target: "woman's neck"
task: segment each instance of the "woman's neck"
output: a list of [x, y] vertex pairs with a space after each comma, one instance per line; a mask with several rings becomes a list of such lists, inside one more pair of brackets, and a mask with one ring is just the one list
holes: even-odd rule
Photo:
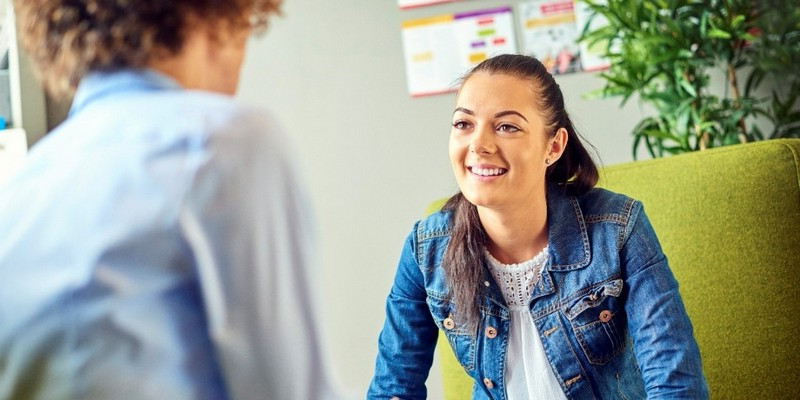
[[544, 189], [541, 194], [523, 207], [515, 207], [503, 209], [495, 209], [483, 207], [478, 207], [478, 213], [482, 224], [489, 238], [488, 249], [497, 260], [505, 264], [519, 263], [534, 258], [548, 243], [547, 206]]

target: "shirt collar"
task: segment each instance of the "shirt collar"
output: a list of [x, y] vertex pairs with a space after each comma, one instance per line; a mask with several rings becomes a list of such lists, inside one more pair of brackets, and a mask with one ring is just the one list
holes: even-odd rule
[[109, 72], [90, 72], [81, 80], [74, 98], [69, 114], [71, 116], [79, 112], [94, 101], [107, 96], [123, 92], [157, 90], [175, 90], [181, 88], [180, 84], [175, 80], [165, 75], [150, 69], [124, 69], [119, 71]]

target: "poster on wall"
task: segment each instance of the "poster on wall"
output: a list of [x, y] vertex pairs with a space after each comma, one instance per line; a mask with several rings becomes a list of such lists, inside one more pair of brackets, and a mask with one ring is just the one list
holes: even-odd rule
[[[599, 43], [590, 48], [584, 43], [577, 43], [583, 28], [589, 19], [591, 11], [585, 3], [571, 0], [532, 0], [520, 4], [518, 18], [521, 29], [523, 46], [522, 53], [527, 55], [534, 56], [542, 62], [552, 74], [562, 74], [583, 71], [594, 71], [608, 68], [609, 64], [607, 60], [602, 57], [604, 43]], [[591, 20], [590, 29], [596, 29], [607, 25], [607, 21], [599, 14]]]
[[498, 54], [517, 53], [511, 7], [497, 8], [454, 14], [448, 14], [406, 21], [401, 25], [409, 94], [416, 97], [451, 92], [457, 89], [458, 79], [473, 66], [488, 58]]
[[581, 71], [580, 47], [576, 42], [580, 34], [572, 0], [534, 0], [519, 4], [519, 21], [521, 28], [523, 45], [522, 50], [523, 54], [535, 57], [541, 61], [551, 74], [563, 74]]
[[398, 4], [401, 9], [408, 9], [426, 6], [438, 4], [459, 1], [463, 0], [398, 0]]
[[[584, 71], [595, 71], [605, 69], [611, 66], [609, 62], [603, 55], [607, 42], [599, 42], [590, 47], [585, 43], [580, 43], [580, 55], [582, 67]], [[578, 2], [575, 9], [576, 23], [580, 32], [589, 20], [592, 12], [588, 5], [582, 2]], [[607, 19], [603, 16], [598, 14], [591, 21], [589, 29], [595, 30], [608, 25]]]

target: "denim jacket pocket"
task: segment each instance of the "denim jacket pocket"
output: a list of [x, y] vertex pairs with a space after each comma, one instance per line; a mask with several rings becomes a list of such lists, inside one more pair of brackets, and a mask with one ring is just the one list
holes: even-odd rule
[[626, 320], [623, 304], [619, 298], [622, 292], [623, 282], [620, 278], [602, 283], [580, 291], [581, 294], [568, 300], [562, 310], [569, 321], [576, 338], [589, 362], [596, 365], [603, 365], [607, 363], [622, 351], [624, 344]]
[[439, 329], [445, 334], [457, 359], [467, 371], [471, 371], [475, 368], [476, 346], [476, 337], [466, 324], [457, 322], [454, 316], [455, 312], [455, 305], [449, 301], [434, 297], [429, 294], [427, 297], [427, 302], [434, 320]]

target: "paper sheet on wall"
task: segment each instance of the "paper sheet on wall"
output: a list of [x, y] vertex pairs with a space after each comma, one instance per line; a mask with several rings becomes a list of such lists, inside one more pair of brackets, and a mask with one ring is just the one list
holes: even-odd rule
[[511, 6], [456, 14], [448, 14], [403, 22], [403, 38], [408, 87], [409, 93], [416, 97], [449, 92], [457, 89], [458, 79], [472, 67], [487, 58], [500, 54], [516, 53], [512, 12]]
[[[580, 54], [582, 67], [584, 71], [594, 71], [608, 68], [610, 64], [608, 60], [602, 56], [607, 45], [607, 42], [599, 42], [590, 48], [586, 43], [580, 43]], [[589, 19], [591, 15], [591, 10], [584, 2], [578, 2], [575, 8], [576, 22], [580, 34]], [[595, 30], [608, 25], [607, 19], [603, 16], [598, 14], [591, 21], [589, 30]]]
[[551, 74], [561, 74], [581, 71], [580, 47], [576, 42], [580, 32], [576, 24], [573, 0], [534, 0], [519, 4], [519, 21], [523, 37], [523, 54], [535, 57], [541, 61]]
[[419, 7], [437, 4], [450, 2], [461, 1], [462, 0], [398, 0], [398, 4], [401, 9], [406, 9]]
[[[585, 3], [571, 0], [533, 0], [519, 4], [519, 21], [523, 37], [523, 54], [533, 56], [540, 60], [552, 74], [561, 74], [582, 71], [592, 71], [607, 68], [610, 64], [601, 56], [604, 44], [599, 44], [590, 48], [584, 43], [577, 44], [577, 41], [592, 12]], [[600, 15], [592, 19], [590, 29], [596, 29], [608, 24]]]

